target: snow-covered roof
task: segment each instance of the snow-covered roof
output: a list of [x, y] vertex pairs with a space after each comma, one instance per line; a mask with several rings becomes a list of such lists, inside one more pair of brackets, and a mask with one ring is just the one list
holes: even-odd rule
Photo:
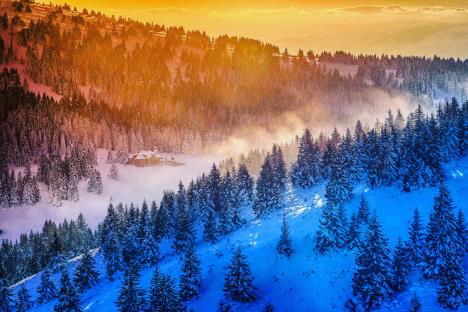
[[144, 150], [145, 151], [140, 151], [136, 153], [131, 155], [131, 158], [136, 159], [143, 159], [154, 158], [159, 157], [156, 152], [151, 151], [147, 150], [146, 151]]

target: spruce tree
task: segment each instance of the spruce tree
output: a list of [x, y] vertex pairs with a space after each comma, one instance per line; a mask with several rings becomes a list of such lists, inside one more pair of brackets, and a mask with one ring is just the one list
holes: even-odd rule
[[348, 229], [346, 239], [346, 245], [349, 251], [355, 248], [359, 248], [361, 244], [361, 236], [360, 221], [357, 214], [353, 212], [350, 223]]
[[346, 224], [343, 223], [343, 217], [340, 213], [339, 209], [327, 202], [327, 204], [323, 207], [322, 211], [322, 215], [320, 221], [319, 228], [316, 233], [315, 240], [315, 248], [320, 254], [324, 254], [329, 251], [333, 249], [340, 248], [344, 246], [346, 241]]
[[348, 176], [344, 167], [343, 168], [342, 156], [337, 156], [331, 166], [331, 174], [330, 179], [326, 186], [325, 193], [325, 197], [327, 201], [333, 205], [341, 205], [350, 200], [353, 196], [351, 183], [349, 181]]
[[106, 160], [106, 164], [113, 164], [115, 163], [112, 151], [110, 149], [107, 154]]
[[70, 279], [68, 272], [64, 271], [61, 278], [60, 285], [60, 289], [58, 295], [56, 304], [54, 306], [54, 312], [81, 312], [82, 309], [80, 305], [80, 300], [79, 295], [73, 284]]
[[247, 259], [242, 253], [241, 249], [239, 246], [234, 253], [232, 260], [225, 278], [224, 289], [225, 297], [236, 301], [247, 302], [252, 301], [256, 299], [254, 292], [255, 287], [252, 285], [253, 279]]
[[184, 262], [182, 266], [182, 274], [180, 278], [180, 292], [179, 292], [181, 300], [190, 300], [195, 297], [200, 293], [201, 285], [201, 270], [200, 261], [196, 253], [193, 244], [186, 250]]
[[147, 204], [144, 200], [142, 207], [139, 217], [137, 233], [140, 247], [139, 254], [139, 263], [144, 266], [149, 265], [154, 265], [158, 261], [159, 257], [159, 248], [157, 242], [152, 235], [152, 226]]
[[101, 250], [103, 254], [106, 267], [106, 272], [108, 277], [112, 282], [114, 274], [118, 271], [122, 269], [123, 261], [122, 262], [121, 244], [118, 231], [119, 225], [119, 219], [113, 206], [109, 205], [107, 213], [103, 225], [103, 239]]
[[424, 256], [424, 260], [422, 266], [424, 277], [429, 278], [437, 278], [439, 274], [441, 265], [446, 257], [450, 254], [451, 250], [456, 250], [459, 245], [459, 240], [457, 236], [457, 230], [456, 222], [453, 210], [454, 210], [453, 203], [449, 192], [445, 184], [443, 182], [439, 189], [439, 194], [435, 197], [434, 204], [429, 223], [427, 227], [426, 246]]
[[273, 171], [273, 183], [275, 198], [274, 197], [275, 202], [275, 206], [278, 207], [282, 204], [284, 195], [286, 191], [287, 176], [287, 172], [286, 165], [284, 159], [283, 153], [280, 147], [274, 145], [272, 149], [271, 160], [270, 158]]
[[309, 129], [306, 129], [304, 133], [299, 142], [298, 156], [296, 162], [292, 165], [291, 172], [291, 181], [294, 186], [305, 188], [311, 187], [315, 185], [319, 182], [321, 178], [320, 167], [320, 152], [318, 148], [314, 143], [311, 135]]
[[409, 249], [408, 250], [412, 264], [419, 265], [423, 259], [424, 245], [424, 235], [423, 231], [424, 227], [421, 220], [418, 209], [415, 208], [413, 216], [413, 220], [410, 226], [409, 231], [409, 240], [408, 245]]
[[358, 212], [358, 217], [359, 221], [364, 223], [368, 224], [369, 220], [369, 216], [370, 214], [369, 209], [369, 205], [364, 195], [362, 195], [360, 201]]
[[236, 188], [238, 192], [237, 196], [241, 199], [240, 204], [241, 206], [250, 202], [253, 200], [254, 182], [245, 164], [241, 163], [237, 171], [236, 170], [235, 180]]
[[109, 173], [109, 177], [115, 180], [118, 180], [119, 178], [119, 171], [117, 165], [114, 163], [112, 163]]
[[0, 311], [5, 312], [13, 312], [14, 308], [13, 307], [14, 302], [13, 301], [13, 295], [11, 289], [7, 286], [6, 282], [2, 276], [0, 274]]
[[463, 258], [460, 254], [460, 250], [453, 250], [446, 252], [438, 274], [438, 278], [440, 286], [437, 290], [438, 302], [445, 308], [452, 310], [456, 310], [462, 305], [467, 304], [468, 300], [466, 292], [466, 283], [465, 274], [463, 266]]
[[180, 306], [180, 300], [177, 292], [175, 288], [175, 282], [170, 276], [161, 274], [157, 268], [153, 275], [151, 282], [150, 294], [149, 299], [149, 310], [155, 312], [179, 312]]
[[100, 172], [96, 169], [95, 169], [91, 171], [91, 172], [88, 183], [88, 187], [87, 188], [88, 192], [93, 193], [98, 195], [102, 194], [103, 189], [102, 180]]
[[410, 312], [420, 312], [422, 307], [419, 296], [415, 293], [414, 294], [411, 299], [410, 304]]
[[208, 177], [209, 191], [211, 196], [210, 197], [213, 203], [215, 211], [218, 212], [221, 210], [221, 201], [220, 197], [221, 181], [221, 175], [218, 168], [213, 163], [210, 173]]
[[230, 172], [227, 172], [224, 176], [222, 180], [221, 188], [220, 193], [220, 198], [221, 208], [220, 213], [219, 232], [222, 234], [227, 234], [233, 231], [235, 227], [233, 220], [233, 215], [234, 193], [233, 184]]
[[49, 269], [45, 269], [41, 274], [41, 278], [39, 286], [37, 290], [38, 298], [38, 303], [41, 304], [49, 302], [55, 298], [56, 298], [57, 294], [57, 289], [53, 280], [51, 277], [51, 272]]
[[217, 228], [217, 224], [215, 215], [214, 211], [210, 209], [208, 212], [208, 215], [206, 220], [204, 224], [203, 237], [204, 240], [211, 243], [215, 243], [217, 240], [218, 233]]
[[161, 201], [161, 204], [157, 212], [156, 219], [153, 226], [153, 236], [155, 240], [159, 241], [163, 239], [168, 237], [171, 232], [170, 228], [171, 224], [169, 217], [169, 213], [168, 209], [173, 206], [172, 198], [165, 192]]
[[15, 304], [16, 312], [25, 312], [31, 309], [33, 304], [31, 297], [27, 289], [23, 284], [20, 288], [18, 292], [17, 297]]
[[379, 307], [391, 294], [390, 285], [390, 276], [389, 267], [390, 265], [389, 252], [387, 240], [383, 235], [381, 227], [377, 220], [375, 212], [371, 218], [368, 230], [366, 234], [366, 238], [361, 247], [356, 258], [356, 264], [357, 268], [354, 273], [353, 278], [353, 294], [362, 302], [363, 306], [366, 310], [371, 310]]
[[145, 296], [144, 291], [140, 288], [139, 284], [139, 280], [140, 276], [137, 269], [131, 264], [125, 271], [124, 276], [124, 280], [120, 289], [116, 304], [118, 311], [123, 312], [139, 312], [145, 309]]
[[460, 247], [460, 249], [462, 253], [468, 251], [468, 230], [467, 230], [464, 216], [463, 211], [459, 209], [456, 223], [457, 225], [457, 235], [459, 239]]
[[286, 215], [284, 212], [283, 217], [283, 219], [281, 229], [281, 235], [276, 247], [278, 253], [284, 255], [288, 258], [292, 255], [293, 251], [292, 245], [289, 233], [289, 228], [286, 219]]
[[126, 224], [126, 228], [122, 251], [122, 257], [125, 264], [127, 268], [132, 267], [136, 269], [141, 269], [141, 260], [140, 255], [141, 247], [140, 243], [141, 241], [138, 236], [139, 216], [139, 210], [131, 204], [128, 210], [128, 214], [125, 220]]
[[256, 217], [262, 216], [270, 212], [276, 208], [275, 193], [276, 192], [273, 180], [273, 168], [270, 159], [271, 157], [268, 153], [266, 156], [260, 172], [259, 178], [257, 179], [255, 196], [253, 206], [253, 210]]
[[176, 236], [173, 245], [173, 247], [177, 253], [184, 252], [195, 240], [195, 236], [192, 222], [191, 217], [188, 211], [185, 194], [182, 183], [179, 186], [179, 191], [177, 195], [177, 199], [178, 219], [176, 230]]
[[35, 177], [30, 177], [24, 187], [23, 196], [23, 203], [29, 205], [34, 205], [40, 201], [40, 193], [38, 185]]
[[78, 291], [83, 292], [93, 287], [98, 281], [99, 275], [96, 269], [96, 262], [89, 252], [88, 250], [82, 257], [80, 262], [75, 271], [74, 282]]
[[391, 273], [391, 281], [393, 289], [397, 291], [403, 291], [407, 287], [408, 283], [408, 278], [410, 271], [410, 261], [408, 253], [401, 239], [399, 239], [397, 245], [396, 245], [392, 262]]

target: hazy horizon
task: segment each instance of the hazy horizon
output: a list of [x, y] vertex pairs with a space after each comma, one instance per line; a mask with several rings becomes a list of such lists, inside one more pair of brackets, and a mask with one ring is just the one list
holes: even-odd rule
[[67, 3], [80, 9], [84, 8], [97, 10], [110, 15], [130, 17], [144, 22], [152, 22], [169, 26], [182, 26], [187, 30], [197, 30], [206, 31], [211, 37], [224, 34], [254, 38], [278, 45], [282, 51], [286, 48], [294, 54], [298, 49], [311, 50], [316, 52], [342, 50], [354, 53], [375, 54], [394, 54], [432, 56], [436, 54], [443, 57], [468, 58], [468, 4], [462, 0], [446, 1], [443, 6], [434, 1], [390, 1], [386, 0], [350, 1], [329, 1], [325, 4], [303, 1], [287, 1], [280, 3], [268, 3], [264, 1], [249, 2], [241, 1], [235, 4], [222, 4], [211, 1], [190, 2], [174, 1], [153, 1], [137, 0], [130, 3], [126, 1], [104, 1], [74, 0], [70, 1], [52, 0], [53, 3]]

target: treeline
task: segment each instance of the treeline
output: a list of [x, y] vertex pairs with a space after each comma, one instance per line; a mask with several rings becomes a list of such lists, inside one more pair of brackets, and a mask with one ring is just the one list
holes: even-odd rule
[[17, 241], [3, 240], [0, 249], [0, 279], [3, 286], [11, 285], [46, 268], [54, 272], [61, 270], [62, 266], [71, 258], [84, 253], [90, 249], [97, 247], [98, 241], [94, 233], [86, 223], [84, 217], [80, 214], [76, 220], [64, 221], [58, 225], [49, 220], [45, 221], [42, 231], [22, 234]]
[[463, 101], [468, 100], [468, 95], [459, 82], [459, 78], [468, 76], [468, 60], [463, 60], [450, 58], [446, 59], [435, 56], [431, 58], [412, 56], [410, 57], [381, 55], [383, 56], [371, 55], [354, 55], [342, 51], [338, 51], [333, 54], [329, 52], [324, 52], [317, 56], [318, 62], [326, 62], [358, 65], [358, 70], [357, 75], [359, 79], [368, 79], [378, 86], [393, 88], [401, 88], [410, 92], [415, 95], [426, 95], [432, 97], [437, 97], [440, 91], [453, 95]]

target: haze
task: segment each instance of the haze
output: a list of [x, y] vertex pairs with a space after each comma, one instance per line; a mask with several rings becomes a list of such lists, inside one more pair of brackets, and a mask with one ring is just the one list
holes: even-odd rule
[[[182, 26], [187, 30], [202, 30], [213, 36], [224, 34], [252, 37], [278, 45], [282, 51], [285, 47], [294, 54], [299, 48], [319, 52], [324, 50], [333, 51], [341, 49], [355, 53], [419, 55], [468, 58], [468, 2], [459, 0], [445, 1], [443, 5], [435, 1], [401, 1], [374, 0], [360, 1], [356, 0], [312, 1], [239, 1], [229, 4], [206, 0], [200, 1], [161, 1], [139, 0], [129, 1], [119, 0], [113, 1], [73, 0], [66, 2], [80, 9], [84, 7], [101, 11], [110, 15], [130, 17], [134, 19], [172, 26]], [[60, 0], [53, 0], [52, 3], [65, 3]]]

